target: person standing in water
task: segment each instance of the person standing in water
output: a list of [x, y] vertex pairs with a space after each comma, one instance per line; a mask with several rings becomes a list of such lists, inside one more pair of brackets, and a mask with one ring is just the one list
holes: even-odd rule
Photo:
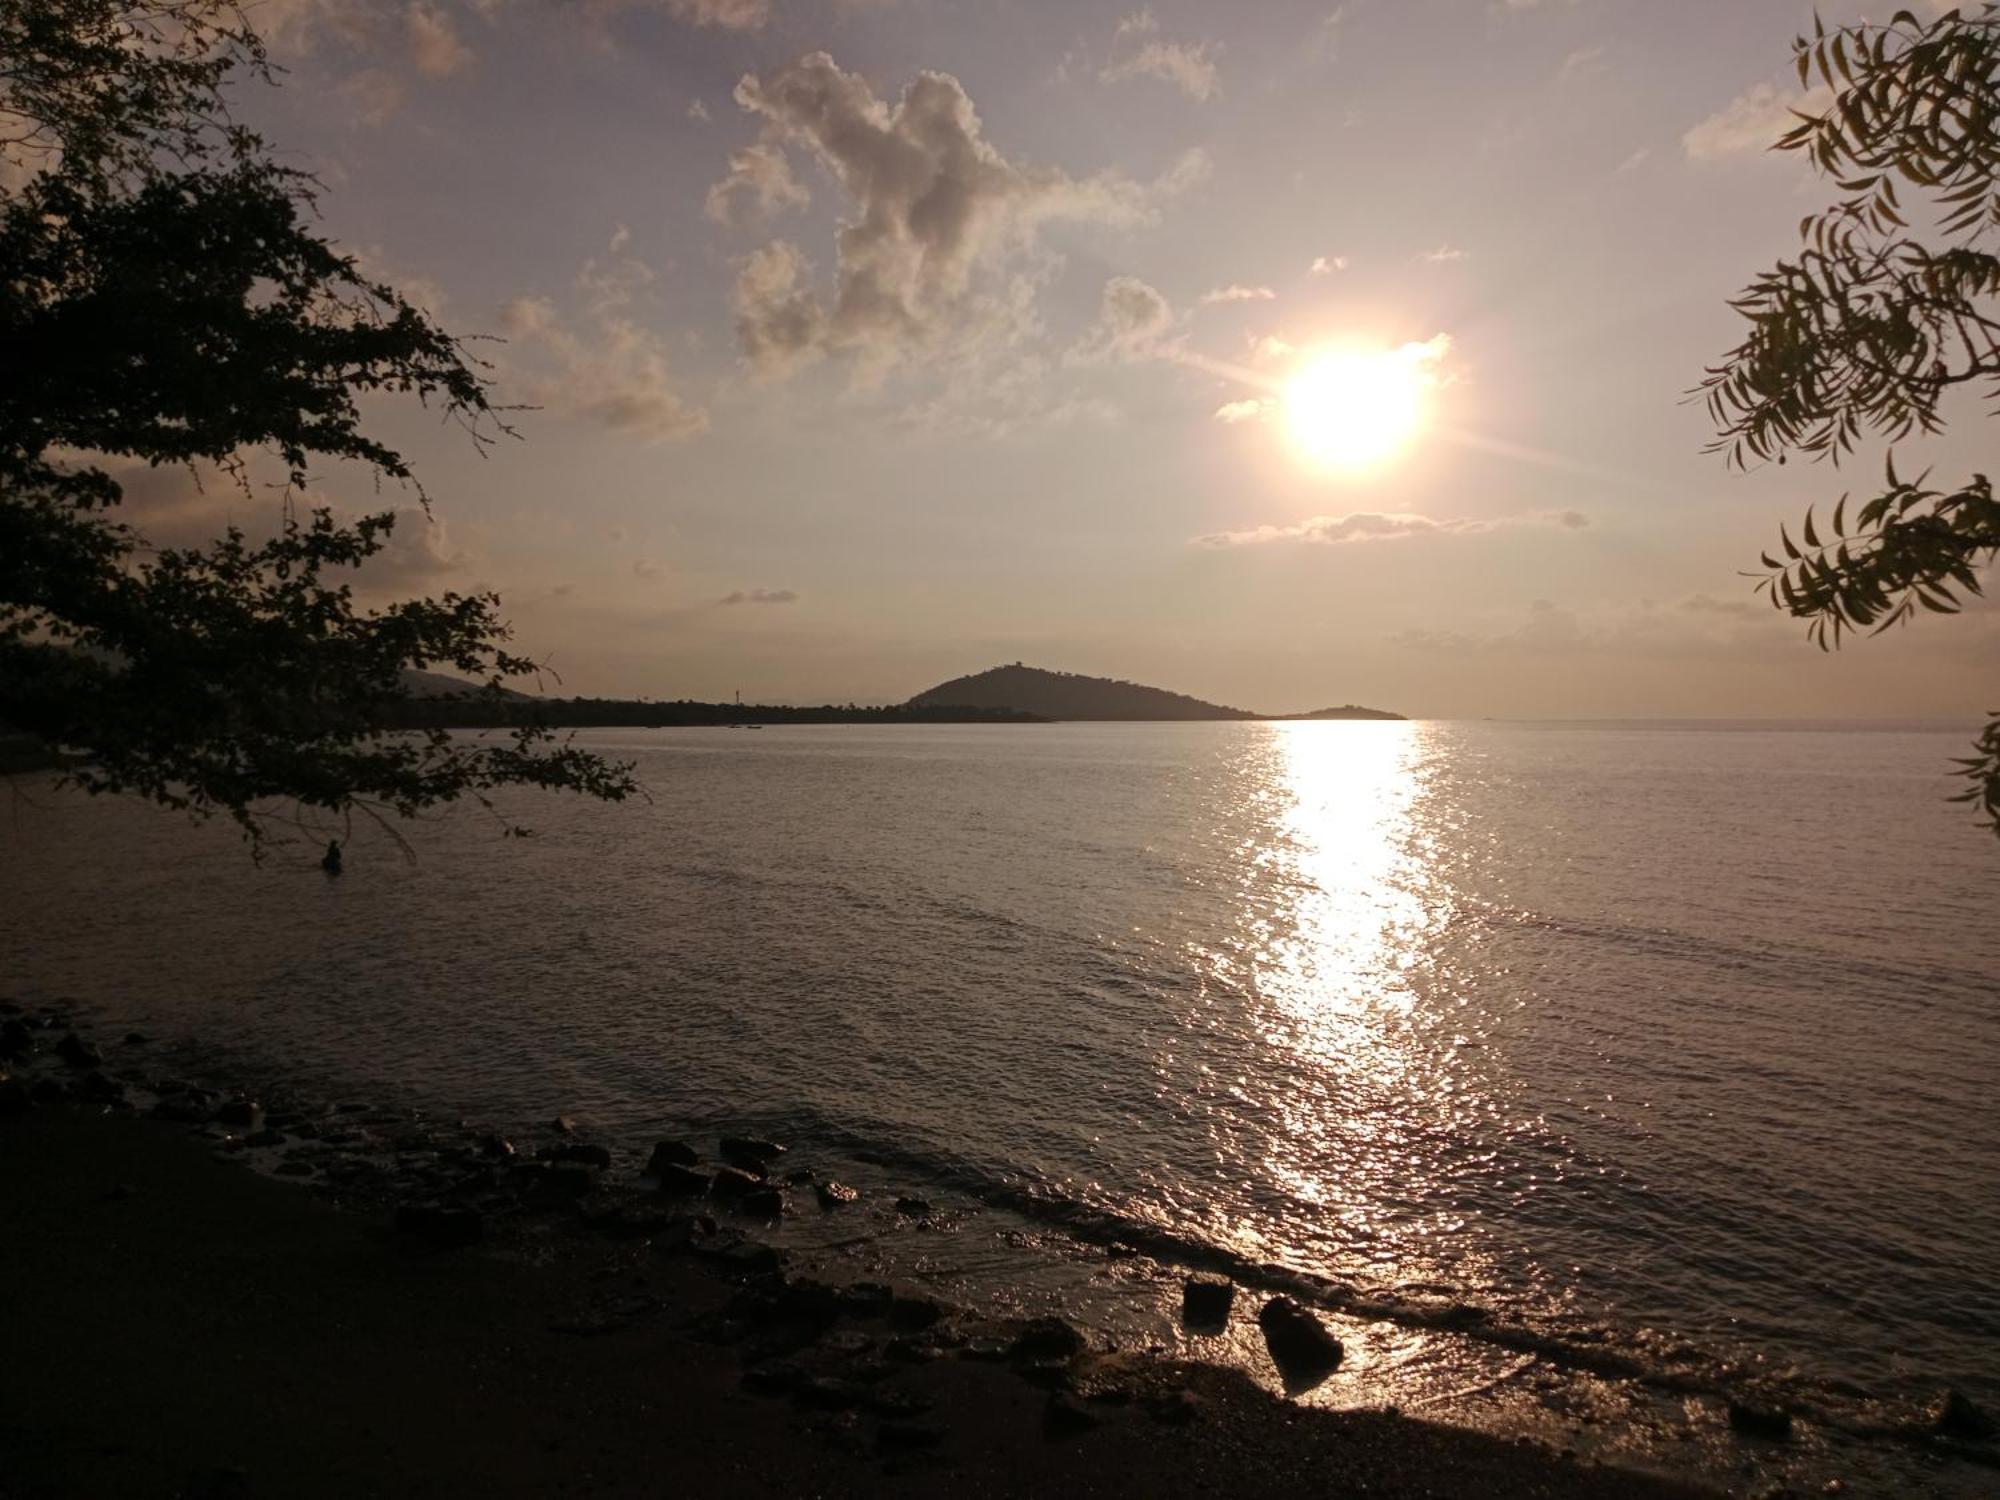
[[343, 858], [338, 839], [330, 839], [320, 864], [323, 870], [329, 875], [342, 874]]

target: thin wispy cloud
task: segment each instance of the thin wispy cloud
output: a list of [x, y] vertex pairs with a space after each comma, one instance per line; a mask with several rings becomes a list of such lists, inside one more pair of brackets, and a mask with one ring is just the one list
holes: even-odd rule
[[1276, 293], [1271, 287], [1231, 284], [1226, 286], [1215, 288], [1203, 294], [1198, 300], [1198, 304], [1203, 306], [1250, 301], [1266, 301], [1275, 299]]
[[1216, 532], [1194, 538], [1192, 544], [1212, 549], [1276, 544], [1339, 545], [1433, 537], [1479, 536], [1522, 527], [1543, 527], [1576, 531], [1588, 527], [1589, 519], [1579, 511], [1565, 510], [1496, 518], [1436, 518], [1413, 513], [1360, 511], [1337, 515], [1319, 515], [1292, 525], [1267, 525], [1245, 530]]
[[1685, 132], [1681, 142], [1689, 160], [1704, 162], [1769, 151], [1781, 136], [1798, 123], [1797, 112], [1811, 114], [1822, 113], [1831, 103], [1831, 92], [1823, 85], [1803, 93], [1767, 81], [1758, 83]]
[[753, 588], [746, 590], [736, 590], [722, 597], [718, 602], [723, 606], [745, 605], [782, 605], [798, 602], [800, 595], [793, 589], [781, 589]]
[[1463, 249], [1449, 245], [1442, 245], [1423, 253], [1419, 258], [1426, 264], [1439, 265], [1463, 262], [1467, 259], [1470, 253]]
[[1139, 77], [1149, 77], [1170, 83], [1196, 102], [1206, 102], [1221, 92], [1215, 56], [1219, 45], [1208, 41], [1191, 42], [1169, 41], [1158, 36], [1158, 22], [1149, 8], [1129, 15], [1119, 22], [1113, 41], [1113, 57], [1099, 73], [1102, 82], [1113, 83]]

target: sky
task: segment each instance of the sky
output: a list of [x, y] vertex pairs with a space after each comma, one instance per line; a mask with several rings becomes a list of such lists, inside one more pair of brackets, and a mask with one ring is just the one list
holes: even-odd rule
[[[387, 589], [498, 589], [524, 649], [554, 669], [548, 691], [662, 698], [885, 702], [1005, 661], [1122, 677], [1270, 713], [1357, 702], [1424, 716], [1976, 716], [1990, 705], [2000, 614], [1933, 620], [1825, 657], [1753, 590], [1778, 524], [1878, 476], [1879, 449], [1840, 470], [1801, 462], [1741, 474], [1704, 451], [1710, 422], [1684, 395], [1739, 336], [1726, 300], [1795, 243], [1798, 219], [1831, 196], [1795, 159], [1765, 150], [1787, 120], [1789, 41], [1812, 12], [1790, 0], [1260, 0], [1255, 4], [1046, 0], [267, 0], [249, 8], [285, 69], [280, 89], [246, 91], [242, 111], [325, 184], [324, 229], [462, 335], [475, 335], [520, 437], [483, 454], [429, 412], [383, 402], [368, 419], [416, 463], [437, 521], [413, 513], [375, 577]], [[1405, 442], [1359, 466], [1321, 460], [1355, 422], [1381, 396], [1421, 408]], [[1296, 414], [1296, 379], [1329, 349], [1404, 351], [1340, 370], [1329, 409]], [[1981, 420], [1965, 412], [1949, 437], [1908, 451], [1948, 475], [1982, 463]], [[356, 474], [318, 476], [336, 506], [383, 504]]]

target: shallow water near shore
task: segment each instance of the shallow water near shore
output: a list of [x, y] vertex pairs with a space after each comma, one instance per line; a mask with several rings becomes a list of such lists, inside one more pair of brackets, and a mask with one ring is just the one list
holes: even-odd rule
[[[304, 843], [253, 867], [232, 836], [132, 805], [23, 791], [0, 826], [0, 987], [27, 1001], [75, 1000], [109, 1022], [200, 1041], [245, 1072], [515, 1125], [567, 1111], [610, 1141], [730, 1127], [791, 1141], [796, 1159], [869, 1190], [854, 1212], [802, 1212], [780, 1232], [804, 1254], [927, 1281], [962, 1301], [1065, 1308], [1112, 1338], [1175, 1343], [1179, 1269], [1199, 1265], [1316, 1297], [1350, 1340], [1350, 1365], [1307, 1400], [1388, 1403], [1732, 1483], [1746, 1471], [1988, 1494], [1994, 1470], [1865, 1434], [1952, 1387], [2000, 1412], [2000, 927], [1990, 916], [2000, 850], [1943, 796], [1965, 732], [1706, 725], [1294, 724], [779, 728], [591, 734], [583, 742], [636, 761], [653, 801], [621, 808], [510, 798], [524, 842], [472, 810], [413, 830], [417, 861], [358, 828], [343, 877], [329, 881]], [[1800, 1439], [1784, 1451], [1750, 1448], [1721, 1426], [1721, 1398], [1756, 1390], [1801, 1414]], [[1254, 1331], [1208, 1352], [1259, 1367]], [[930, 1198], [930, 1216], [896, 1214], [892, 1193]]]

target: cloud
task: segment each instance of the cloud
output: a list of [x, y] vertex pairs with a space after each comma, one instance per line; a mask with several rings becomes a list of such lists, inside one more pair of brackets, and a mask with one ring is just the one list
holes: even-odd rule
[[1173, 84], [1191, 99], [1204, 103], [1221, 92], [1213, 53], [1219, 49], [1218, 44], [1207, 42], [1169, 42], [1157, 37], [1158, 22], [1148, 8], [1122, 18], [1114, 32], [1113, 53], [1128, 41], [1136, 43], [1134, 49], [1109, 61], [1099, 74], [1102, 82], [1113, 83], [1137, 77], [1150, 77]]
[[1470, 255], [1466, 250], [1448, 245], [1441, 245], [1436, 248], [1423, 253], [1419, 258], [1426, 264], [1437, 265], [1464, 262]]
[[800, 596], [796, 591], [789, 589], [756, 589], [734, 591], [724, 596], [718, 603], [727, 606], [745, 604], [778, 605], [797, 602]]
[[1277, 295], [1272, 288], [1265, 286], [1251, 286], [1232, 284], [1210, 290], [1199, 298], [1199, 305], [1205, 306], [1214, 304], [1258, 300], [1273, 300]]
[[731, 154], [728, 174], [708, 190], [703, 208], [708, 218], [725, 225], [741, 224], [744, 203], [748, 202], [758, 217], [769, 217], [787, 209], [804, 208], [810, 203], [810, 193], [793, 175], [789, 161], [781, 147], [767, 142], [757, 142]]
[[1344, 271], [1350, 266], [1349, 257], [1341, 256], [1328, 257], [1323, 255], [1315, 258], [1309, 269], [1312, 275], [1326, 275]]
[[1831, 92], [1823, 85], [1802, 94], [1762, 81], [1686, 132], [1681, 140], [1688, 159], [1696, 161], [1711, 161], [1768, 150], [1789, 129], [1798, 122], [1793, 112], [1822, 113], [1831, 103]]
[[893, 103], [877, 96], [867, 81], [818, 51], [767, 74], [745, 76], [735, 91], [738, 104], [764, 120], [766, 142], [798, 147], [821, 164], [848, 200], [840, 230], [830, 300], [822, 303], [805, 256], [795, 245], [776, 240], [740, 263], [734, 298], [739, 348], [754, 369], [778, 374], [824, 352], [851, 352], [871, 379], [903, 361], [947, 353], [960, 363], [979, 353], [974, 341], [1018, 342], [1035, 332], [1033, 291], [1047, 264], [1035, 251], [1040, 229], [1062, 220], [1121, 226], [1148, 222], [1160, 201], [1202, 177], [1206, 158], [1192, 153], [1150, 187], [1109, 171], [1087, 178], [1010, 160], [986, 139], [974, 105], [955, 76], [923, 71]]
[[1616, 169], [1616, 174], [1625, 174], [1635, 170], [1645, 163], [1650, 157], [1650, 148], [1642, 147], [1634, 151], [1622, 161]]
[[1121, 275], [1109, 279], [1103, 288], [1098, 318], [1071, 352], [1072, 358], [1083, 360], [1144, 358], [1159, 351], [1174, 322], [1171, 306], [1160, 292], [1139, 278]]
[[367, 127], [379, 127], [392, 118], [402, 104], [405, 94], [403, 82], [393, 74], [383, 69], [371, 68], [352, 75], [340, 86], [340, 92], [352, 109], [356, 122]]
[[631, 570], [635, 576], [650, 582], [658, 581], [666, 576], [667, 570], [664, 565], [652, 559], [640, 558], [633, 561]]
[[1578, 530], [1589, 526], [1588, 517], [1575, 510], [1542, 512], [1488, 519], [1460, 518], [1439, 519], [1412, 513], [1354, 512], [1338, 516], [1320, 515], [1289, 526], [1267, 525], [1248, 530], [1213, 533], [1193, 538], [1194, 545], [1217, 548], [1284, 543], [1335, 545], [1397, 540], [1418, 537], [1487, 535], [1504, 530], [1532, 527]]
[[621, 225], [610, 240], [611, 260], [586, 260], [575, 281], [584, 312], [580, 318], [567, 317], [549, 297], [518, 296], [502, 308], [502, 322], [529, 368], [517, 372], [526, 382], [532, 400], [613, 431], [651, 443], [691, 437], [708, 428], [707, 410], [680, 395], [670, 374], [662, 339], [632, 315], [632, 304], [656, 278], [650, 266], [622, 252], [630, 245], [630, 231]]
[[712, 115], [704, 101], [699, 98], [694, 98], [689, 104], [686, 111], [687, 118], [700, 123], [710, 123]]
[[698, 26], [740, 31], [759, 29], [768, 20], [770, 11], [768, 0], [664, 0], [664, 8], [673, 18]]
[[405, 26], [408, 51], [412, 65], [427, 77], [445, 77], [457, 72], [471, 61], [472, 55], [460, 40], [450, 19], [431, 5], [418, 3], [411, 6], [406, 15]]
[[1216, 418], [1228, 424], [1233, 424], [1260, 419], [1274, 409], [1276, 404], [1273, 398], [1261, 397], [1243, 399], [1229, 402], [1217, 408], [1214, 414]]

